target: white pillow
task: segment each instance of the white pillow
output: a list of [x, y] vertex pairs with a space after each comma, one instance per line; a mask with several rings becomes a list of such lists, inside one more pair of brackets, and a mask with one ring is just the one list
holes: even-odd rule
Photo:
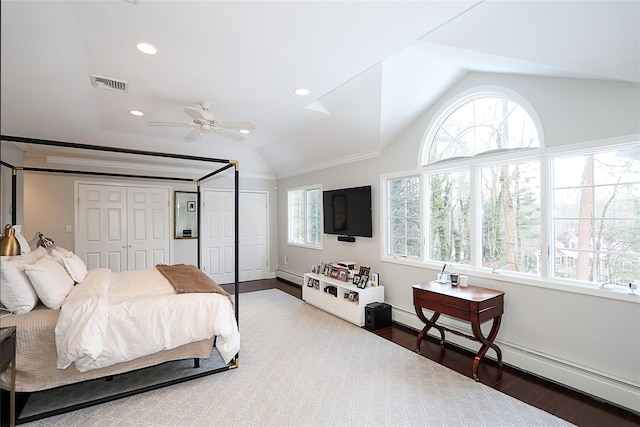
[[87, 273], [87, 269], [86, 265], [82, 259], [76, 255], [69, 251], [69, 255], [63, 259], [63, 264], [67, 272], [72, 279], [76, 283], [80, 283], [86, 277]]
[[22, 260], [10, 261], [6, 258], [20, 258], [20, 255], [15, 257], [3, 257], [0, 261], [0, 301], [4, 306], [8, 310], [15, 314], [19, 314], [28, 313], [37, 305], [38, 299], [37, 295], [24, 271], [24, 263]]
[[39, 260], [45, 256], [48, 255], [48, 250], [43, 247], [39, 247], [32, 251], [28, 254], [32, 257], [34, 257], [35, 261]]
[[25, 265], [25, 272], [29, 279], [38, 296], [45, 306], [51, 309], [59, 309], [62, 304], [74, 286], [74, 282], [59, 262], [47, 255], [32, 265]]
[[64, 266], [64, 258], [66, 258], [71, 252], [63, 248], [57, 246], [49, 250], [51, 251], [48, 253], [62, 265]]

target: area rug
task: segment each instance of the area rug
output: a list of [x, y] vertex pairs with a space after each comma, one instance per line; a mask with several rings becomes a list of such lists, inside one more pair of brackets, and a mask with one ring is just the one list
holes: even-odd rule
[[227, 366], [217, 350], [213, 349], [211, 355], [208, 359], [200, 359], [198, 368], [194, 367], [194, 359], [188, 359], [168, 362], [158, 365], [106, 378], [97, 379], [38, 392], [30, 393], [17, 419], [18, 424], [78, 408], [142, 392], [156, 388], [162, 385], [169, 385], [226, 370]]
[[505, 426], [566, 426], [570, 424], [554, 416], [501, 393], [376, 335], [313, 307], [277, 289], [240, 294], [240, 319], [241, 345], [239, 368], [34, 422], [27, 425], [38, 426], [100, 425], [105, 426]]

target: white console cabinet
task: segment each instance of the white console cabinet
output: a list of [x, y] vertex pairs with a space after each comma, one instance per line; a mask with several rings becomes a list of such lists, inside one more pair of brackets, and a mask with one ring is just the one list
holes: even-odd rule
[[[302, 299], [306, 302], [314, 306], [359, 326], [364, 326], [365, 322], [365, 307], [368, 303], [375, 302], [384, 302], [384, 286], [360, 288], [350, 282], [346, 282], [330, 278], [324, 275], [312, 273], [305, 273], [302, 294]], [[337, 290], [337, 296], [325, 291], [327, 286], [335, 286]], [[352, 292], [356, 292], [358, 296], [356, 301], [352, 301], [344, 296]], [[312, 286], [308, 286], [311, 282]], [[317, 286], [313, 285], [317, 282]]]

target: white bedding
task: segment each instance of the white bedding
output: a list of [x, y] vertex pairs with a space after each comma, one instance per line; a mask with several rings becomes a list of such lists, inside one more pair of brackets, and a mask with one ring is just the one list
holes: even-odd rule
[[84, 280], [75, 286], [62, 305], [55, 333], [57, 353], [57, 367], [62, 370], [73, 363], [80, 372], [112, 365], [181, 346], [188, 343], [217, 336], [216, 347], [227, 364], [239, 350], [240, 339], [232, 303], [226, 296], [214, 293], [176, 294], [172, 286], [157, 269], [114, 273], [107, 269], [91, 269]]

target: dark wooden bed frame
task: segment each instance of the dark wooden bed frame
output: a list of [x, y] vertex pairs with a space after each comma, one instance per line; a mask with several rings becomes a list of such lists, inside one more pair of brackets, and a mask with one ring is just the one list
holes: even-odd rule
[[[239, 326], [239, 249], [238, 245], [239, 237], [239, 163], [235, 160], [222, 159], [187, 155], [172, 153], [137, 150], [68, 142], [46, 140], [6, 135], [0, 135], [0, 143], [32, 144], [83, 150], [128, 154], [139, 156], [187, 160], [218, 164], [223, 166], [201, 177], [191, 178], [98, 172], [77, 170], [45, 168], [11, 165], [0, 158], [0, 165], [12, 169], [11, 198], [12, 202], [11, 220], [14, 225], [17, 220], [17, 176], [19, 171], [26, 172], [37, 172], [129, 178], [190, 182], [196, 185], [198, 207], [201, 203], [201, 190], [200, 186], [202, 182], [229, 169], [234, 167], [234, 191], [235, 213], [234, 220], [235, 232], [234, 243], [235, 273], [234, 281], [235, 317]], [[187, 376], [183, 379], [170, 381], [128, 392], [115, 394], [106, 399], [101, 399], [46, 412], [27, 419], [15, 419], [19, 424], [64, 413], [143, 392], [164, 387], [199, 377], [237, 368], [240, 355], [236, 354], [233, 360], [224, 367], [193, 376]], [[198, 209], [197, 222], [197, 258], [198, 268], [201, 268], [201, 224], [202, 216], [201, 209]], [[3, 402], [8, 393], [3, 390]], [[28, 396], [22, 398], [24, 404]], [[195, 367], [199, 365], [196, 358]]]

